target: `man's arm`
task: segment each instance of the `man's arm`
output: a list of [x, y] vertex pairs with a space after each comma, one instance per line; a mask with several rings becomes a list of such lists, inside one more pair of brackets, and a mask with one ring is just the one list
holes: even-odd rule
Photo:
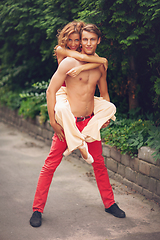
[[[110, 102], [110, 98], [109, 96], [107, 83], [106, 79], [107, 75], [107, 71], [105, 70], [103, 66], [100, 66], [101, 76], [100, 81], [99, 79], [98, 85], [100, 93], [100, 96], [104, 98], [106, 100]], [[108, 126], [110, 122], [110, 118], [106, 123], [105, 122], [101, 128], [104, 128]]]
[[107, 71], [105, 70], [103, 66], [100, 66], [99, 68], [101, 72], [101, 77], [98, 82], [99, 92], [100, 90], [100, 96], [104, 98], [105, 100], [110, 101], [110, 99], [108, 91], [108, 87], [106, 79], [107, 75]]
[[60, 64], [57, 70], [52, 77], [49, 85], [46, 92], [47, 100], [47, 105], [50, 122], [51, 125], [55, 133], [56, 133], [60, 140], [62, 140], [64, 137], [63, 130], [61, 126], [56, 122], [55, 118], [55, 114], [54, 110], [56, 102], [56, 93], [62, 85], [65, 80], [67, 75], [66, 74], [67, 71], [74, 66], [73, 61], [73, 59], [69, 58], [65, 58]]

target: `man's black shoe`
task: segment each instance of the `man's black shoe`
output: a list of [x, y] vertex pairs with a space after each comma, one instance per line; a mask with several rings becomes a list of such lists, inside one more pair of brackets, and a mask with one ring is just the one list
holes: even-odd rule
[[42, 222], [41, 217], [42, 219], [41, 212], [35, 211], [34, 213], [33, 211], [32, 217], [30, 219], [30, 225], [33, 227], [40, 227]]
[[105, 208], [105, 211], [111, 214], [116, 217], [121, 218], [125, 218], [126, 216], [124, 211], [120, 209], [116, 203], [114, 203], [111, 207], [107, 208]]

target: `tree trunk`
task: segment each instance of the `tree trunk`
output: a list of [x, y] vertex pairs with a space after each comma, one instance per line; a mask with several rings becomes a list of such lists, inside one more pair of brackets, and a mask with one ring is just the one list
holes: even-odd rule
[[128, 89], [129, 105], [129, 110], [134, 109], [138, 107], [138, 102], [136, 94], [137, 80], [137, 74], [135, 69], [135, 65], [134, 58], [133, 56], [130, 56], [130, 73], [128, 77]]

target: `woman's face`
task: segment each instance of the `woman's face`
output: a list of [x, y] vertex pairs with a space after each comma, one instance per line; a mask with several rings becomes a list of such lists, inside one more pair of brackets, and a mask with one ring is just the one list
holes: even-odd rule
[[72, 50], [76, 51], [78, 48], [80, 44], [80, 37], [78, 33], [72, 33], [71, 35], [70, 33], [67, 43], [67, 47], [71, 50]]

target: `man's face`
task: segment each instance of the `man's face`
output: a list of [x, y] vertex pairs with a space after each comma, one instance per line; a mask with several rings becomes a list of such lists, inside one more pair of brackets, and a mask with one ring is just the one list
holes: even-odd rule
[[83, 31], [82, 34], [81, 42], [82, 48], [82, 53], [89, 55], [93, 55], [95, 53], [97, 46], [100, 42], [100, 37], [99, 40], [97, 34], [91, 32]]

